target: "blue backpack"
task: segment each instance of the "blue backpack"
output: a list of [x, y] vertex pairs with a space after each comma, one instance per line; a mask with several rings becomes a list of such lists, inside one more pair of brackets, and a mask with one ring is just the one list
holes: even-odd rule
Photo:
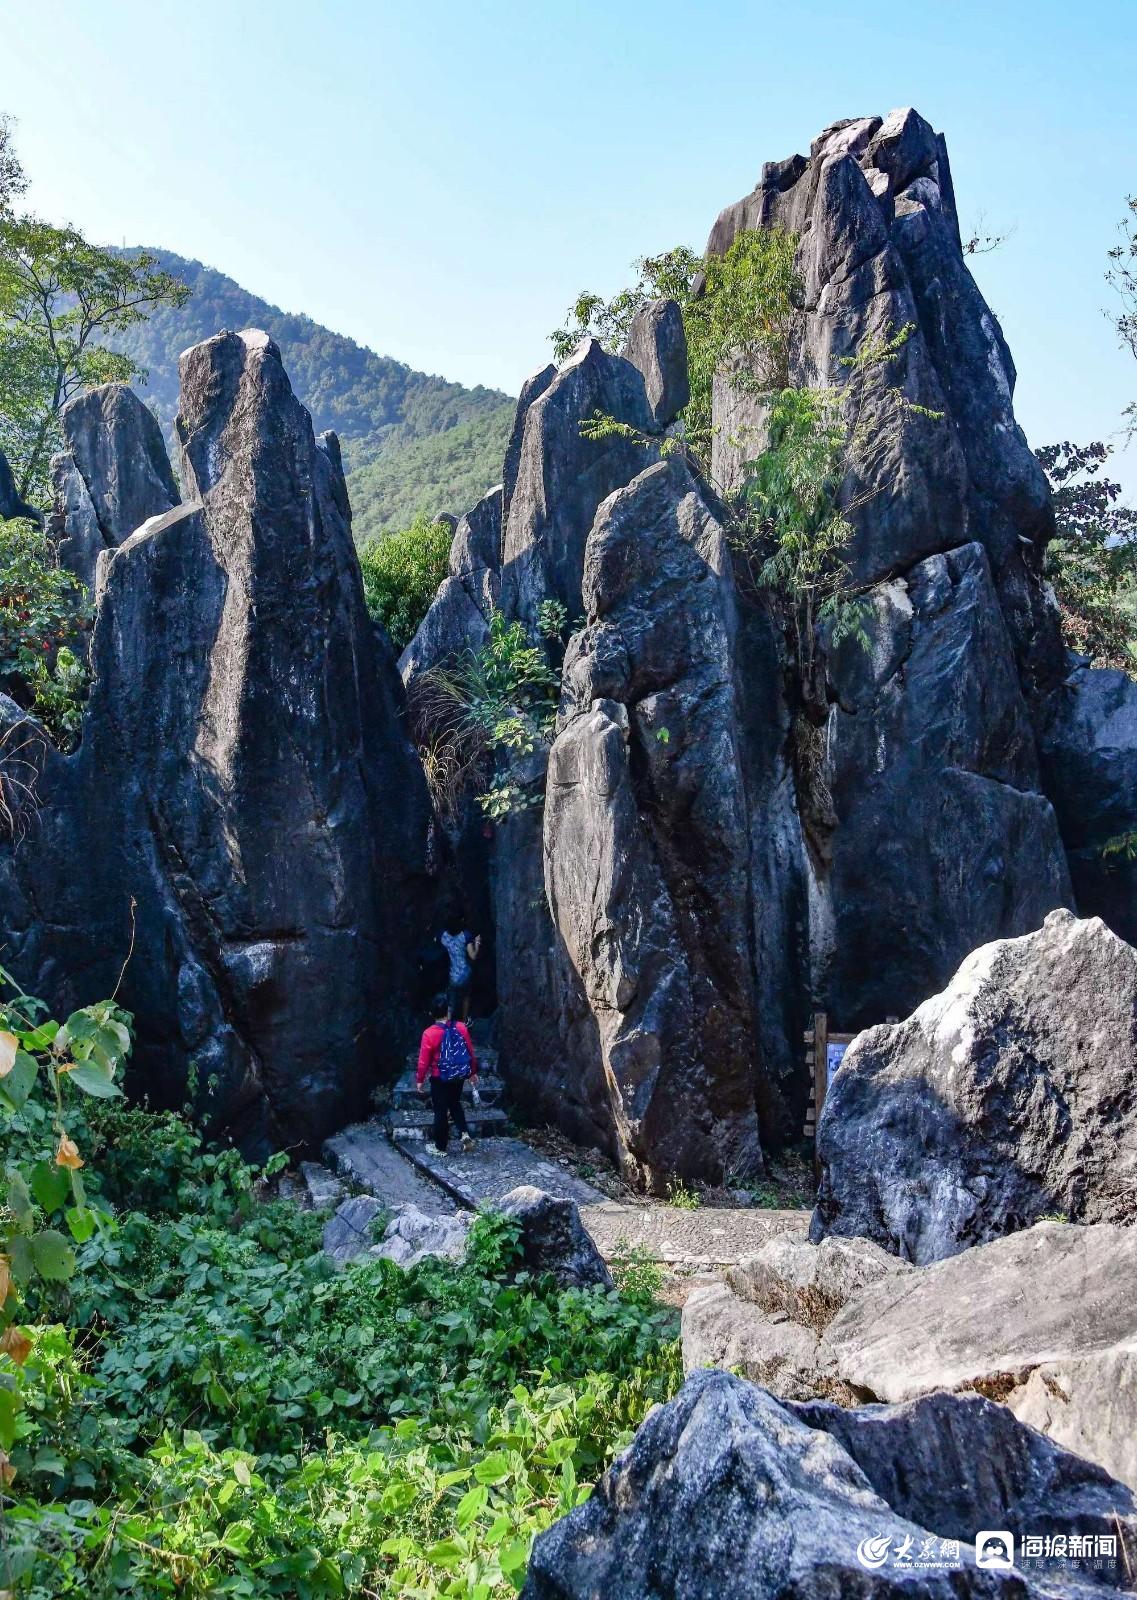
[[455, 1023], [447, 1022], [443, 1024], [443, 1037], [440, 1044], [439, 1055], [439, 1078], [443, 1081], [451, 1081], [468, 1077], [471, 1072], [471, 1055], [465, 1040]]

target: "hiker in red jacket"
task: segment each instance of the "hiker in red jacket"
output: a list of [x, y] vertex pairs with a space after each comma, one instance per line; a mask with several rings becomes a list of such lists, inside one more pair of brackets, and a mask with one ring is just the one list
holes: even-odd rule
[[437, 1020], [424, 1031], [421, 1041], [416, 1076], [416, 1086], [419, 1093], [424, 1095], [428, 1076], [433, 1110], [433, 1140], [440, 1154], [445, 1155], [448, 1143], [450, 1121], [461, 1136], [462, 1151], [471, 1149], [474, 1142], [468, 1128], [462, 1101], [463, 1085], [468, 1078], [474, 1086], [477, 1082], [477, 1064], [471, 1037], [465, 1022], [450, 1020], [446, 994], [434, 997], [433, 1008]]

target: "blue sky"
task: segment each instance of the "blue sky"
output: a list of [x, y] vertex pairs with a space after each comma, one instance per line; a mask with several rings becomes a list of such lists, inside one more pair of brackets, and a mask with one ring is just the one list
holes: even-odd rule
[[[976, 276], [1002, 321], [1019, 369], [1018, 413], [1032, 443], [1110, 436], [1137, 389], [1137, 363], [1119, 348], [1104, 313], [1112, 298], [1102, 276], [1127, 194], [1137, 191], [1137, 7], [1129, 0], [1051, 0], [868, 7], [807, 0], [802, 3], [505, 3], [189, 0], [60, 0], [39, 9], [0, 0], [0, 106], [19, 118], [18, 143], [42, 215], [73, 221], [101, 241], [161, 244], [215, 265], [257, 292], [423, 369], [515, 390], [550, 354], [546, 336], [579, 288], [618, 289], [635, 257], [682, 241], [701, 248], [717, 210], [754, 186], [763, 161], [803, 149], [828, 121], [911, 103], [947, 135], [962, 218], [1011, 235], [998, 252], [974, 261]], [[1137, 499], [1137, 444], [1114, 460], [1131, 499]]]

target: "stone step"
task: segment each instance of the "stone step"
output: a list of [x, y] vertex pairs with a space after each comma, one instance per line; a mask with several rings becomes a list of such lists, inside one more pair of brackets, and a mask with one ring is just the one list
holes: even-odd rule
[[[390, 1105], [391, 1111], [419, 1109], [426, 1096], [420, 1096], [417, 1091], [415, 1071], [407, 1071], [397, 1081], [392, 1091]], [[479, 1072], [478, 1091], [483, 1106], [498, 1106], [504, 1095], [504, 1085], [501, 1079], [491, 1072]], [[467, 1106], [471, 1105], [471, 1094], [468, 1089], [464, 1094]]]
[[[402, 1136], [423, 1137], [429, 1132], [433, 1122], [433, 1116], [429, 1106], [420, 1101], [411, 1109], [394, 1109], [388, 1112], [385, 1122], [391, 1137], [397, 1139]], [[508, 1119], [504, 1111], [497, 1107], [483, 1106], [476, 1108], [467, 1102], [465, 1109], [467, 1125], [475, 1137], [483, 1138], [493, 1134], [504, 1132], [508, 1126]]]
[[307, 1208], [315, 1210], [334, 1208], [346, 1197], [346, 1185], [329, 1167], [317, 1162], [305, 1160], [299, 1163], [299, 1174], [303, 1182], [307, 1201]]
[[448, 1213], [454, 1209], [449, 1196], [406, 1160], [392, 1144], [382, 1123], [374, 1120], [352, 1125], [326, 1141], [323, 1150], [325, 1159], [338, 1175], [353, 1187], [371, 1194], [389, 1207], [410, 1203], [430, 1214]]

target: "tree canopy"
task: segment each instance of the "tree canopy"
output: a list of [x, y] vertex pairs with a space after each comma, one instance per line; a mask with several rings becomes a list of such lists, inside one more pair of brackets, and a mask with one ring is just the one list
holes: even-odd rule
[[21, 499], [46, 505], [48, 465], [58, 437], [58, 415], [65, 402], [84, 389], [113, 380], [129, 381], [143, 372], [137, 362], [107, 345], [108, 337], [124, 332], [161, 304], [181, 305], [189, 295], [188, 287], [145, 252], [124, 256], [92, 244], [74, 227], [57, 227], [13, 208], [26, 183], [12, 146], [10, 121], [0, 122], [0, 393], [5, 398], [0, 417], [0, 447], [9, 459]]

